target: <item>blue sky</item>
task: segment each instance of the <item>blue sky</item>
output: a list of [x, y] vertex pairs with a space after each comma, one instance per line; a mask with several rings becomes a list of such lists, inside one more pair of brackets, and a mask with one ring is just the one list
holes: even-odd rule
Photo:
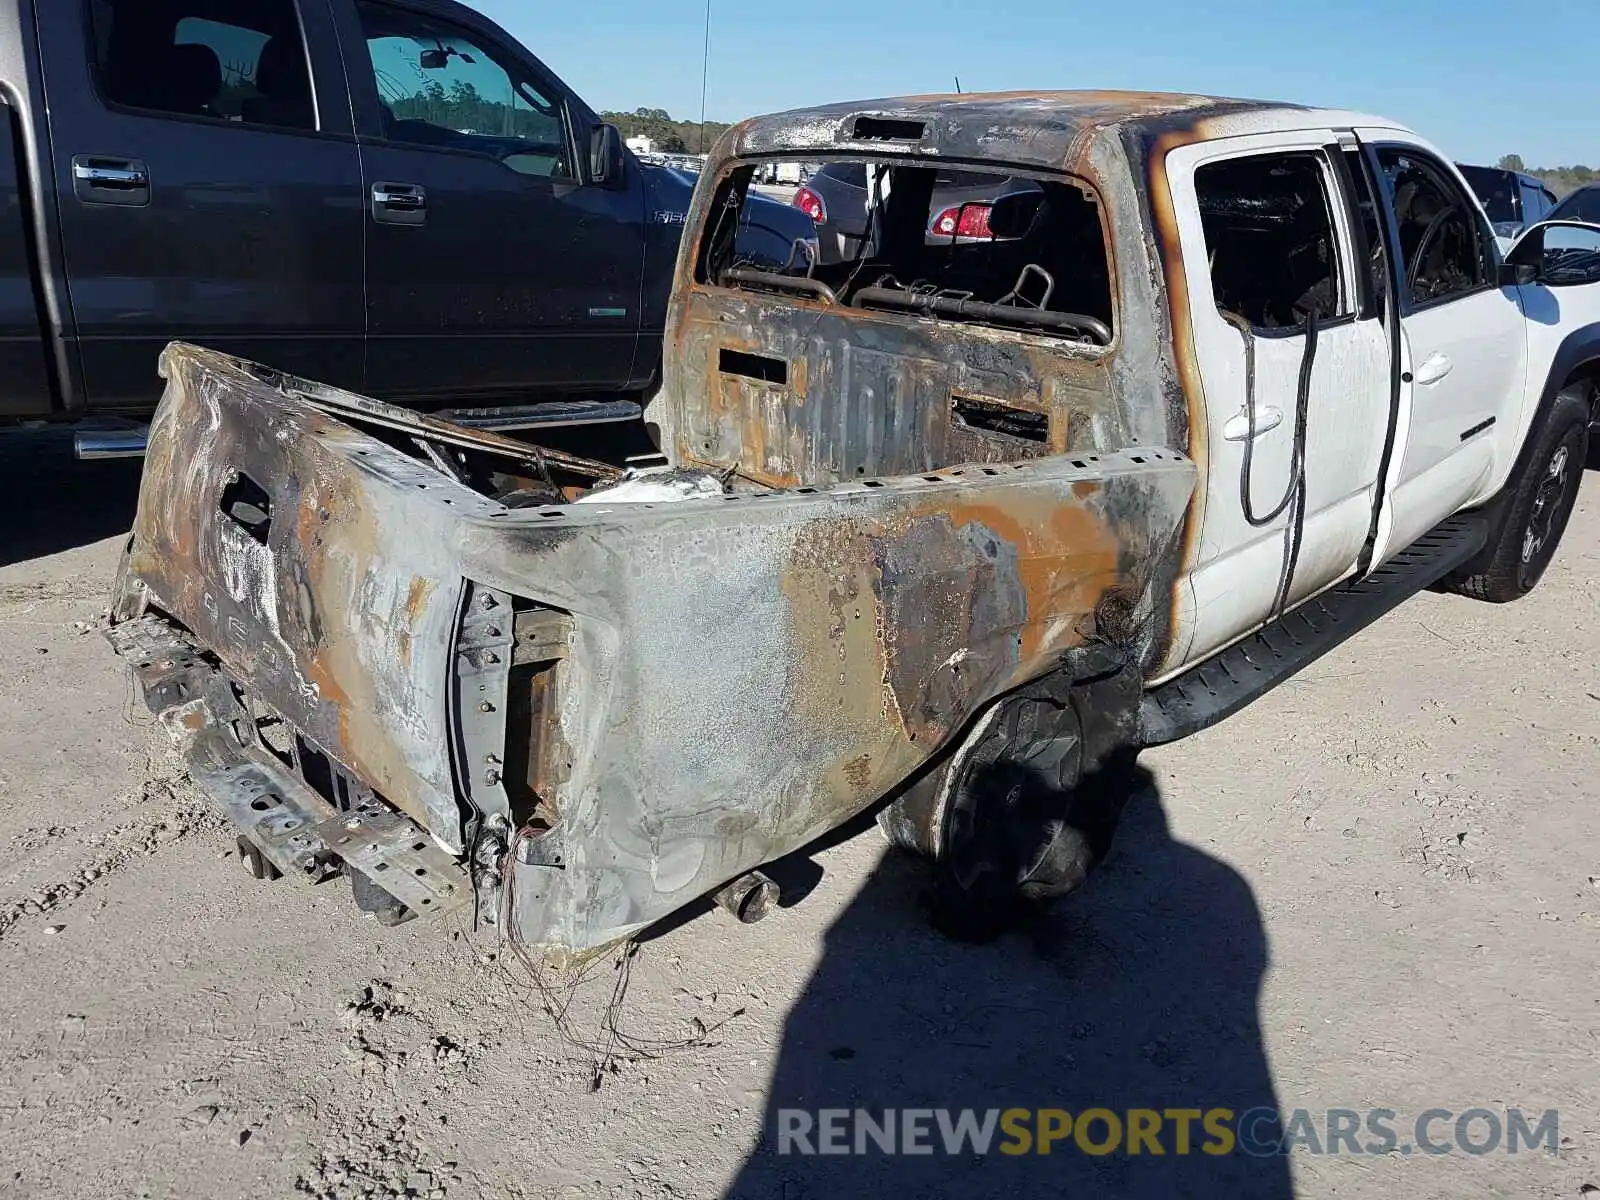
[[[1542, 0], [1538, 6], [1480, 0], [1352, 0], [1251, 6], [1179, 0], [1097, 3], [1051, 0], [712, 0], [712, 48], [707, 115], [724, 120], [828, 101], [951, 89], [957, 74], [964, 90], [1103, 87], [1212, 92], [1360, 109], [1402, 120], [1460, 160], [1488, 162], [1515, 151], [1531, 166], [1600, 165], [1600, 95], [1595, 67], [1600, 0]], [[597, 109], [661, 107], [682, 120], [699, 115], [704, 0], [665, 4], [634, 0], [468, 0], [510, 30]]]

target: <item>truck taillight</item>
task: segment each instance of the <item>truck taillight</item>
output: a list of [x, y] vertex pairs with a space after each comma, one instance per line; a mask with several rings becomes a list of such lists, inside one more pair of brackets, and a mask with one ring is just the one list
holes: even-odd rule
[[791, 204], [806, 213], [817, 225], [823, 223], [827, 218], [826, 207], [821, 197], [808, 187], [802, 187], [796, 192]]
[[989, 204], [969, 203], [964, 205], [948, 207], [936, 217], [930, 228], [936, 235], [986, 239], [992, 238], [989, 222], [990, 208]]

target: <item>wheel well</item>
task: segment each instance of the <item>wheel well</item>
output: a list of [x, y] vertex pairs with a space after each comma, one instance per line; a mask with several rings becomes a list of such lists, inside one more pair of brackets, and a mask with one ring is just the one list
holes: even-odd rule
[[1559, 390], [1564, 392], [1576, 385], [1582, 385], [1586, 390], [1591, 409], [1593, 420], [1600, 421], [1600, 359], [1593, 359], [1578, 365], [1570, 372]]

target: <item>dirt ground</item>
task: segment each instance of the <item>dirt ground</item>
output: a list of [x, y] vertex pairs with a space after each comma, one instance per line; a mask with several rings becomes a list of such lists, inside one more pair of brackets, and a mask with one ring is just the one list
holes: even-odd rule
[[[1426, 594], [1220, 728], [1145, 757], [1151, 772], [1105, 868], [1041, 930], [977, 948], [941, 941], [917, 910], [921, 865], [886, 853], [872, 828], [788, 866], [798, 901], [749, 928], [716, 911], [698, 912], [575, 988], [540, 991], [525, 967], [461, 924], [381, 928], [359, 914], [341, 887], [251, 881], [93, 626], [101, 614], [136, 486], [138, 463], [71, 464], [65, 442], [41, 435], [0, 446], [0, 677], [0, 1196], [744, 1197], [1095, 1196], [1579, 1197], [1600, 1191], [1600, 480], [1592, 471], [1558, 559], [1534, 596], [1506, 607]], [[1424, 1109], [1559, 1110], [1559, 1152], [1191, 1157], [1107, 1155], [799, 1158], [775, 1153], [774, 1108], [1233, 1107], [1395, 1109], [1400, 1127]]]

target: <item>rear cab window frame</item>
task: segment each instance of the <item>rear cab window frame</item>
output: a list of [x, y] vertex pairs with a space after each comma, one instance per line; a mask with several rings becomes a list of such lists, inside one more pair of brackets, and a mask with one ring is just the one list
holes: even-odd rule
[[[382, 119], [383, 98], [369, 51], [366, 28], [356, 3], [347, 4], [341, 39], [346, 45], [348, 84], [354, 112], [357, 140], [409, 151], [457, 156], [494, 163], [509, 175], [530, 182], [571, 188], [589, 183], [589, 169], [581, 130], [586, 112], [569, 89], [515, 38], [486, 21], [464, 19], [460, 13], [447, 16], [395, 0], [362, 0], [365, 6], [389, 9], [422, 20], [452, 27], [490, 52], [493, 63], [509, 75], [523, 74], [528, 85], [541, 92], [557, 107], [574, 173], [548, 176], [516, 171], [488, 152], [465, 147], [434, 145], [386, 137]], [[507, 62], [518, 68], [513, 73]]]
[[[1008, 180], [1060, 186], [1081, 192], [1094, 206], [1107, 283], [1109, 341], [1104, 345], [1045, 328], [991, 323], [975, 319], [951, 319], [934, 314], [883, 307], [865, 307], [841, 303], [826, 310], [847, 313], [855, 320], [885, 320], [897, 323], [935, 321], [948, 330], [968, 329], [980, 335], [1019, 336], [1044, 347], [1096, 360], [1114, 355], [1122, 342], [1120, 281], [1107, 206], [1097, 187], [1084, 177], [997, 161], [920, 161], [891, 156], [843, 153], [825, 158], [814, 153], [808, 157], [837, 182], [856, 187], [853, 179], [842, 179], [837, 171], [874, 165], [922, 168], [992, 178], [998, 185]], [[710, 277], [708, 269], [709, 239], [716, 224], [716, 211], [740, 174], [747, 188], [755, 171], [767, 161], [792, 161], [792, 154], [753, 155], [726, 161], [722, 166], [700, 227], [695, 230], [691, 261], [691, 290], [801, 307], [815, 311], [822, 301], [799, 291], [785, 294], [728, 284]], [[935, 215], [931, 205], [923, 220], [925, 236]]]
[[[350, 140], [354, 131], [338, 122], [341, 103], [328, 104], [327, 88], [333, 87], [338, 99], [345, 95], [345, 78], [342, 67], [332, 73], [326, 55], [318, 52], [318, 33], [324, 39], [333, 36], [332, 28], [314, 5], [309, 14], [304, 0], [254, 0], [257, 5], [281, 5], [289, 11], [305, 62], [305, 76], [312, 119], [311, 126], [270, 123], [131, 103], [113, 96], [105, 81], [101, 39], [109, 30], [102, 27], [97, 12], [117, 7], [106, 0], [82, 0], [80, 8], [87, 80], [95, 103], [108, 112], [149, 119], [288, 136]], [[173, 33], [187, 20], [200, 20], [213, 24], [225, 24], [206, 12], [178, 14]], [[259, 33], [254, 27], [240, 25], [235, 27]]]

